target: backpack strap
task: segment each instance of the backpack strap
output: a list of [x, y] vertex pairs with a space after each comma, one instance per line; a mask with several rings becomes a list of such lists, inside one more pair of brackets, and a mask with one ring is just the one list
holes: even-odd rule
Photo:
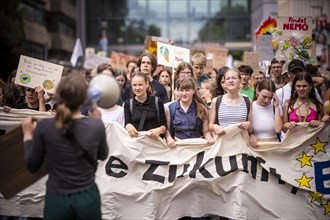
[[219, 125], [218, 115], [219, 113], [219, 109], [222, 99], [223, 95], [221, 95], [217, 97], [216, 102], [216, 112], [215, 123]]
[[129, 104], [130, 106], [129, 107], [131, 115], [132, 115], [133, 109], [133, 98], [131, 98]]
[[246, 104], [247, 110], [246, 122], [247, 120], [248, 122], [248, 117], [250, 110], [250, 100], [247, 96], [243, 96], [243, 98]]
[[175, 133], [174, 129], [173, 122], [175, 114], [175, 113], [177, 106], [177, 101], [174, 102], [169, 105], [170, 117], [170, 126], [169, 130], [172, 137], [174, 137], [174, 131]]
[[157, 117], [157, 119], [160, 125], [160, 119], [159, 104], [158, 103], [159, 97], [155, 96], [155, 102]]

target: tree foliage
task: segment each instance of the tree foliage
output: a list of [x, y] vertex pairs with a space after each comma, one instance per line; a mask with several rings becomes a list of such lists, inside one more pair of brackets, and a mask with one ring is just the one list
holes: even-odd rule
[[20, 46], [24, 38], [23, 20], [22, 15], [18, 10], [18, 7], [20, 3], [20, 0], [11, 0], [9, 1], [2, 1], [0, 9], [0, 25], [1, 29], [0, 36], [0, 60], [1, 72], [1, 76], [5, 81], [9, 74], [13, 69], [17, 68], [19, 57], [21, 50]]
[[249, 33], [249, 18], [248, 13], [245, 7], [240, 5], [236, 5], [232, 7], [224, 7], [212, 17], [208, 19], [204, 25], [199, 32], [199, 41], [206, 42], [224, 42], [230, 40], [242, 40], [246, 39], [246, 34]]

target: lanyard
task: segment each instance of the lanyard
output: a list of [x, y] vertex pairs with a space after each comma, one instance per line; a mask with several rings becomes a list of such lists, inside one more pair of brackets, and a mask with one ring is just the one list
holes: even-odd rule
[[[297, 99], [298, 108], [298, 112], [299, 122], [302, 122], [300, 108], [301, 106], [302, 105], [306, 103], [303, 103], [300, 105], [299, 99]], [[305, 106], [307, 107], [306, 114], [304, 118], [304, 121], [303, 122], [306, 122], [307, 117], [309, 113], [310, 108], [308, 107], [310, 107], [310, 103], [308, 99], [308, 104]]]

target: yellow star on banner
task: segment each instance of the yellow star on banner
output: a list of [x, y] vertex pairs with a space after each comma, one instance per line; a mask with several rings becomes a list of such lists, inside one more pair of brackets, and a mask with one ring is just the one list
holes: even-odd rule
[[322, 203], [321, 198], [324, 194], [319, 193], [315, 191], [311, 192], [308, 192], [312, 197], [311, 203], [315, 201], [317, 201], [321, 204]]
[[295, 179], [296, 181], [300, 183], [299, 186], [300, 187], [305, 186], [310, 189], [310, 187], [309, 182], [314, 178], [312, 177], [308, 178], [305, 173], [304, 173], [301, 179]]
[[302, 157], [296, 159], [301, 162], [301, 168], [302, 168], [306, 165], [312, 167], [312, 165], [310, 161], [313, 157], [314, 156], [307, 156], [305, 152], [304, 151]]
[[325, 209], [324, 214], [326, 215], [330, 213], [330, 200], [328, 199], [326, 204], [322, 204], [322, 205]]
[[324, 146], [329, 142], [323, 142], [317, 137], [316, 143], [309, 145], [315, 148], [315, 150], [314, 154], [316, 154], [320, 151], [324, 152], [325, 154], [326, 152], [324, 148]]

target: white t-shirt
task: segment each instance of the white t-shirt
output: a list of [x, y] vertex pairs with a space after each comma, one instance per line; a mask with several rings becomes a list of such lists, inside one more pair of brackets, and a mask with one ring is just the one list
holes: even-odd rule
[[273, 105], [272, 101], [268, 106], [259, 106], [255, 100], [253, 103], [252, 119], [253, 129], [253, 135], [254, 135], [259, 139], [267, 139], [276, 138], [277, 136], [276, 132], [274, 130], [274, 121], [275, 117]]
[[114, 105], [116, 106], [109, 108], [111, 109], [105, 109], [98, 107], [98, 109], [101, 113], [101, 120], [102, 120], [104, 124], [106, 124], [113, 121], [117, 122], [123, 126], [124, 126], [125, 118], [124, 113], [124, 109], [122, 106]]

